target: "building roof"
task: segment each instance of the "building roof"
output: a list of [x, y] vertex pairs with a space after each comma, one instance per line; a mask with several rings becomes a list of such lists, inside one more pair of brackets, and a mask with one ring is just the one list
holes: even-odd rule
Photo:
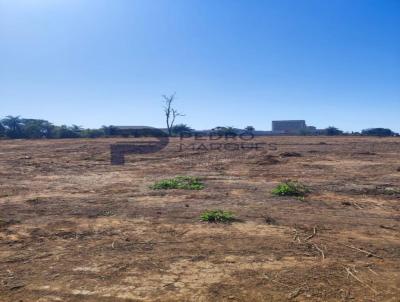
[[285, 123], [290, 122], [294, 122], [298, 123], [299, 122], [303, 123], [304, 121], [304, 123], [307, 121], [303, 120], [276, 120], [271, 122], [276, 123], [284, 122]]

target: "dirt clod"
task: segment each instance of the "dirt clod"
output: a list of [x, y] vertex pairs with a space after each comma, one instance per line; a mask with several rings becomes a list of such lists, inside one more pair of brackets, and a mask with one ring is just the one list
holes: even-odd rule
[[279, 155], [282, 157], [301, 157], [302, 155], [300, 153], [296, 152], [284, 152]]

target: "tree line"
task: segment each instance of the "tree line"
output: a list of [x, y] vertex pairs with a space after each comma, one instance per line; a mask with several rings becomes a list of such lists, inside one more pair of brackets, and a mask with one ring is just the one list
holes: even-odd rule
[[[120, 136], [153, 136], [152, 129], [140, 129], [132, 130], [128, 135], [119, 131], [117, 127], [113, 126], [103, 126], [97, 129], [85, 129], [76, 125], [69, 126], [65, 125], [57, 126], [46, 120], [40, 119], [29, 119], [18, 116], [8, 116], [0, 120], [0, 138], [17, 139], [43, 139], [41, 138], [52, 139], [81, 138], [94, 138]], [[354, 135], [377, 136], [383, 137], [392, 136], [400, 135], [389, 129], [383, 128], [376, 128], [366, 129], [361, 132], [346, 133], [335, 127], [329, 127], [318, 133], [320, 135]], [[233, 135], [241, 132], [254, 133], [254, 127], [248, 126], [244, 129], [240, 130], [229, 126], [219, 126], [212, 129], [210, 133], [221, 135]], [[165, 131], [170, 136], [178, 136], [184, 134], [192, 134], [198, 132], [185, 124], [172, 125]], [[311, 135], [308, 133], [299, 133], [305, 135]]]
[[399, 134], [387, 128], [371, 128], [365, 129], [360, 132], [355, 132], [347, 133], [335, 127], [331, 126], [322, 131], [322, 135], [334, 136], [335, 135], [343, 135], [364, 136], [375, 136], [382, 137], [399, 136]]
[[69, 126], [65, 125], [57, 126], [46, 120], [40, 119], [32, 119], [22, 118], [19, 116], [8, 116], [0, 120], [0, 137], [12, 139], [33, 139], [46, 138], [50, 139], [65, 138], [79, 138], [83, 137], [94, 138], [104, 136], [111, 130], [105, 126], [99, 129], [83, 129], [82, 127], [75, 125]]
[[[117, 126], [102, 126], [101, 128], [93, 129], [86, 129], [80, 126], [76, 125], [69, 126], [65, 125], [57, 126], [46, 120], [40, 119], [33, 119], [23, 118], [19, 116], [7, 116], [0, 120], [0, 138], [17, 139], [55, 139], [78, 138], [95, 138], [121, 136], [156, 136], [160, 134], [159, 130], [150, 128], [136, 129], [128, 132], [119, 130]], [[184, 124], [174, 125], [172, 123], [166, 132], [171, 136], [179, 135], [182, 133], [191, 133], [195, 130]]]

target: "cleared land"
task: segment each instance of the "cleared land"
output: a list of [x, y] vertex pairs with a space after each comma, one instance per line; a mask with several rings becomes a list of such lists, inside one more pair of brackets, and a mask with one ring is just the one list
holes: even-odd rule
[[[304, 137], [258, 138], [259, 142], [274, 143], [277, 150], [242, 150], [229, 152], [192, 150], [178, 151], [179, 139], [159, 153], [128, 156], [126, 166], [110, 166], [109, 161], [109, 144], [122, 139], [74, 140], [0, 141], [0, 301], [288, 301], [400, 301], [400, 139]], [[156, 181], [178, 175], [187, 175], [200, 177], [206, 186], [203, 190], [153, 190], [149, 187]], [[277, 184], [286, 179], [298, 180], [308, 186], [312, 192], [303, 200], [293, 197], [276, 197], [270, 193]], [[207, 209], [220, 209], [233, 212], [239, 220], [230, 224], [213, 224], [200, 221], [200, 214]]]

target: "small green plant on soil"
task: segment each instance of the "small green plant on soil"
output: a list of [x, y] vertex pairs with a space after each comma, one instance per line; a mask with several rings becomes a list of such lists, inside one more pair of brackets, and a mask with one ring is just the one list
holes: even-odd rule
[[157, 182], [153, 185], [150, 187], [155, 190], [170, 189], [196, 190], [199, 190], [204, 189], [204, 185], [198, 178], [189, 176], [177, 176], [177, 177], [170, 179], [165, 179]]
[[389, 188], [385, 188], [383, 191], [384, 194], [387, 195], [395, 195], [400, 194], [400, 188], [387, 187]]
[[289, 181], [291, 180], [280, 183], [275, 189], [272, 190], [272, 194], [276, 196], [294, 196], [302, 198], [304, 198], [305, 195], [311, 191], [307, 188], [307, 187], [300, 183], [295, 181]]
[[231, 222], [235, 220], [234, 214], [230, 212], [221, 210], [208, 210], [204, 212], [203, 212], [201, 216], [200, 215], [201, 220], [206, 222], [223, 223], [227, 223]]

